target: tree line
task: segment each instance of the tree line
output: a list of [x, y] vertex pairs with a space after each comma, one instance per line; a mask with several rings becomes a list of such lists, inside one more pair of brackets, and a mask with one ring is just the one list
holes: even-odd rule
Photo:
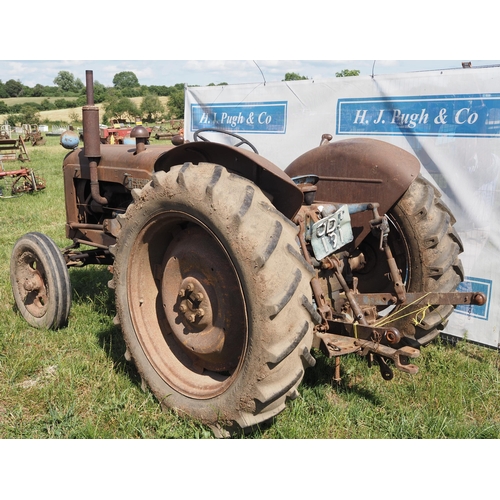
[[[141, 85], [135, 73], [130, 70], [116, 73], [112, 81], [113, 87], [105, 86], [98, 81], [94, 81], [94, 100], [96, 104], [103, 103], [105, 112], [102, 118], [103, 123], [110, 123], [110, 119], [121, 119], [127, 121], [133, 121], [138, 117], [149, 122], [158, 121], [162, 119], [184, 119], [184, 83], [178, 83], [172, 86], [158, 85]], [[20, 97], [43, 97], [40, 103], [31, 102], [7, 105], [4, 100], [0, 100], [0, 115], [7, 115], [7, 121], [12, 125], [23, 123], [39, 124], [41, 119], [39, 113], [43, 111], [83, 107], [86, 103], [86, 89], [84, 83], [70, 72], [64, 70], [59, 72], [53, 81], [54, 86], [45, 86], [40, 84], [30, 87], [23, 84], [18, 80], [10, 79], [4, 83], [0, 79], [0, 99]], [[295, 72], [285, 73], [284, 81], [305, 80], [310, 79]], [[346, 70], [336, 73], [336, 77], [353, 76], [359, 75], [359, 70]], [[164, 106], [158, 97], [168, 97], [168, 107]], [[143, 97], [140, 105], [135, 104], [130, 98]], [[226, 81], [218, 84], [210, 83], [209, 85], [227, 85]], [[80, 117], [74, 116], [74, 121], [78, 121]]]
[[[184, 83], [179, 83], [172, 86], [158, 85], [141, 85], [136, 75], [129, 70], [115, 74], [112, 87], [106, 86], [98, 81], [94, 81], [94, 100], [96, 104], [103, 103], [105, 111], [102, 122], [107, 123], [114, 118], [132, 121], [139, 117], [149, 121], [162, 119], [183, 118], [184, 108]], [[4, 83], [0, 80], [0, 114], [7, 115], [7, 120], [12, 126], [20, 123], [40, 123], [40, 116], [38, 112], [81, 107], [86, 104], [86, 88], [81, 80], [68, 71], [60, 71], [53, 80], [54, 86], [48, 86], [37, 84], [32, 87], [26, 86], [18, 80], [9, 80]], [[39, 103], [33, 102], [7, 104], [3, 99], [17, 97], [39, 97], [43, 98]], [[159, 97], [169, 97], [168, 109], [164, 106]], [[136, 105], [130, 98], [142, 97], [141, 105]]]

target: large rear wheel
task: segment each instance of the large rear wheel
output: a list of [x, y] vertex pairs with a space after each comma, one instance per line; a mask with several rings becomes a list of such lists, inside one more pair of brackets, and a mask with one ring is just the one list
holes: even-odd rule
[[140, 191], [134, 191], [134, 201], [120, 220], [122, 226], [115, 249], [114, 282], [118, 318], [122, 328], [128, 351], [144, 381], [162, 404], [219, 429], [229, 431], [253, 426], [272, 417], [284, 409], [286, 399], [295, 397], [306, 367], [315, 362], [309, 351], [312, 344], [312, 296], [309, 284], [313, 271], [300, 254], [296, 241], [297, 227], [276, 210], [255, 184], [231, 173], [221, 166], [205, 163], [197, 165], [188, 163], [165, 172], [155, 172], [151, 183]]
[[[453, 292], [464, 278], [463, 269], [458, 255], [464, 250], [461, 241], [453, 226], [455, 219], [446, 205], [442, 202], [440, 192], [420, 175], [410, 186], [403, 196], [387, 214], [390, 222], [389, 244], [406, 286], [408, 292]], [[400, 307], [390, 311], [393, 326], [397, 327], [405, 337], [415, 340], [421, 345], [425, 345], [432, 341], [444, 328], [454, 308], [448, 305], [425, 307], [416, 317]], [[371, 235], [365, 239], [360, 248], [364, 255], [367, 263], [364, 269], [355, 273], [359, 280], [359, 289], [363, 292], [390, 292], [393, 288], [393, 283], [388, 279], [389, 271], [384, 254], [379, 249], [379, 238]], [[421, 305], [412, 309], [421, 309]]]

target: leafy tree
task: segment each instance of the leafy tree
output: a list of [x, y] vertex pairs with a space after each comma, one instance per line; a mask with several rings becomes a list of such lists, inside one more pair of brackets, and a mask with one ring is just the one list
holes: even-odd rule
[[42, 100], [40, 104], [41, 110], [49, 110], [56, 109], [56, 106], [52, 103], [46, 98]]
[[172, 87], [170, 87], [163, 85], [152, 85], [148, 87], [148, 92], [145, 93], [153, 93], [159, 96], [168, 96], [170, 93]]
[[44, 96], [44, 86], [40, 84], [36, 84], [33, 88], [31, 93], [33, 97], [40, 97]]
[[5, 89], [5, 85], [0, 79], [0, 98], [8, 98], [9, 96]]
[[8, 114], [7, 119], [8, 123], [12, 126], [19, 126], [23, 124], [40, 124], [41, 120], [41, 116], [36, 108], [28, 105], [29, 106], [23, 106], [21, 113], [17, 114]]
[[170, 94], [167, 107], [168, 107], [168, 119], [184, 119], [184, 101], [185, 97], [184, 88], [181, 90], [176, 90]]
[[141, 87], [125, 87], [127, 88], [119, 89], [118, 92], [119, 92], [121, 96], [132, 98], [134, 97], [138, 97], [142, 96], [142, 91]]
[[342, 77], [355, 76], [359, 76], [360, 72], [360, 70], [353, 70], [345, 69], [339, 72], [336, 72], [336, 77]]
[[58, 109], [62, 109], [73, 108], [79, 106], [78, 100], [69, 100], [62, 98], [60, 99], [56, 99], [54, 102], [55, 107]]
[[44, 90], [43, 95], [45, 97], [53, 97], [62, 96], [63, 92], [59, 87], [55, 86], [44, 86]]
[[0, 102], [0, 114], [7, 114], [9, 111], [9, 107], [3, 100], [1, 101]]
[[160, 100], [158, 96], [154, 94], [148, 94], [143, 97], [140, 107], [141, 116], [147, 120], [145, 121], [157, 121], [165, 110], [163, 105]]
[[16, 80], [18, 81], [11, 79], [6, 82], [4, 86], [5, 90], [9, 97], [18, 97], [21, 93], [23, 89], [23, 87], [22, 83], [18, 80]]
[[79, 77], [75, 79], [73, 91], [75, 92], [82, 93], [82, 92], [85, 93], [85, 86]]
[[304, 80], [308, 80], [309, 78], [305, 76], [302, 76], [297, 73], [293, 72], [289, 72], [285, 74], [285, 79], [282, 81], [291, 81]]
[[105, 113], [103, 117], [104, 121], [108, 122], [112, 119], [122, 119], [131, 122], [135, 121], [135, 117], [139, 115], [139, 111], [137, 107], [131, 99], [127, 97], [118, 97], [120, 98], [115, 98], [105, 105]]
[[129, 71], [126, 71], [115, 74], [112, 82], [115, 87], [119, 89], [122, 89], [134, 87], [139, 87], [139, 82], [137, 77], [134, 72]]
[[63, 70], [59, 72], [55, 79], [54, 77], [53, 83], [59, 87], [63, 92], [71, 92], [78, 91], [79, 88], [83, 87], [83, 83], [78, 79], [76, 81], [74, 75], [68, 71]]

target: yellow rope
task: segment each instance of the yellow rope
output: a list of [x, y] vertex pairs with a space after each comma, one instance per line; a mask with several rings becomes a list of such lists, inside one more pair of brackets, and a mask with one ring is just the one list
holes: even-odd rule
[[[417, 299], [411, 303], [396, 311], [385, 318], [383, 318], [374, 324], [375, 327], [382, 327], [394, 321], [396, 321], [415, 314], [413, 322], [416, 326], [424, 320], [426, 315], [427, 310], [431, 307], [431, 304], [427, 304], [427, 305], [415, 311], [412, 311], [406, 314], [400, 315], [404, 310], [419, 302], [432, 292], [428, 292], [427, 294], [422, 297]], [[418, 314], [422, 314], [421, 319], [417, 320]]]

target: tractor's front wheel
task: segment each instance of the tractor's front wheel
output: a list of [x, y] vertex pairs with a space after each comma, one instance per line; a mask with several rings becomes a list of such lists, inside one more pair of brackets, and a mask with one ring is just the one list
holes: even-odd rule
[[67, 267], [62, 253], [51, 238], [41, 233], [34, 232], [25, 234], [15, 244], [12, 252], [10, 268], [11, 284], [16, 305], [21, 314], [30, 325], [39, 328], [57, 329], [65, 325], [69, 315], [71, 304], [71, 284]]
[[300, 254], [296, 240], [297, 228], [274, 207], [255, 184], [217, 165], [205, 163], [197, 165], [186, 163], [167, 172], [155, 172], [151, 183], [141, 190], [134, 192], [134, 201], [120, 220], [122, 227], [115, 246], [114, 283], [118, 318], [122, 328], [129, 356], [133, 359], [143, 379], [162, 404], [214, 427], [230, 431], [253, 426], [272, 417], [284, 409], [286, 399], [295, 397], [306, 367], [315, 362], [309, 351], [312, 344], [312, 296], [309, 282], [313, 271]]

